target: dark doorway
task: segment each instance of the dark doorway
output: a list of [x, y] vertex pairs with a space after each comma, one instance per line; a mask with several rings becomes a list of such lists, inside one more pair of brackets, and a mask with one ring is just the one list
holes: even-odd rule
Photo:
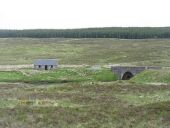
[[46, 64], [45, 66], [45, 70], [48, 70], [48, 66]]
[[125, 72], [122, 78], [122, 80], [128, 80], [133, 77], [133, 74], [130, 72]]

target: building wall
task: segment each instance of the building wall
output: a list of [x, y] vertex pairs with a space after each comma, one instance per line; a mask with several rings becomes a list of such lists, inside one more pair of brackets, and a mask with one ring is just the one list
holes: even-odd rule
[[[34, 69], [39, 70], [45, 70], [45, 65], [41, 65], [41, 67], [38, 66], [40, 65], [34, 65]], [[51, 66], [52, 65], [47, 65], [47, 69], [50, 70], [55, 69], [59, 66], [56, 65], [53, 65], [52, 69]]]

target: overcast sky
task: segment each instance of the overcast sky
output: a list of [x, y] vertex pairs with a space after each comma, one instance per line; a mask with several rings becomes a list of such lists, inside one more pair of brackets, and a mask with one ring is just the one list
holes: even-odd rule
[[66, 28], [74, 28], [97, 27], [110, 27], [119, 26], [123, 27], [124, 26], [128, 27], [137, 26], [170, 26], [170, 0], [0, 0], [0, 29], [24, 29], [47, 28], [55, 29]]

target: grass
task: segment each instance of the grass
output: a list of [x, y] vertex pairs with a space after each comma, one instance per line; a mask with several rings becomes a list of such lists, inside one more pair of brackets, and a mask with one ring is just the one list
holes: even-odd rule
[[0, 71], [0, 81], [3, 82], [17, 82], [18, 80], [18, 82], [22, 80], [24, 77], [24, 76], [21, 72], [15, 71]]
[[151, 65], [168, 66], [170, 63], [170, 53], [169, 49], [170, 41], [169, 39], [165, 39], [131, 40], [107, 39], [31, 39], [25, 38], [11, 39], [0, 39], [0, 46], [1, 60], [0, 64], [32, 64], [33, 60], [37, 58], [58, 58], [61, 64], [86, 64], [91, 65], [85, 67], [61, 68], [51, 71], [39, 71], [31, 69], [23, 69], [6, 71], [1, 68], [0, 75], [0, 127], [5, 128], [19, 128], [17, 127], [26, 128], [111, 128], [170, 128], [170, 75], [169, 68], [155, 71], [153, 70], [149, 70], [145, 71], [128, 81], [118, 81], [116, 76], [112, 74], [111, 70], [100, 65], [116, 64], [118, 63], [130, 65]]
[[168, 69], [163, 69], [161, 70], [148, 70], [141, 73], [137, 75], [131, 80], [132, 82], [145, 83], [156, 83], [154, 84], [159, 83], [170, 83], [170, 70]]
[[76, 82], [95, 81], [101, 81], [106, 82], [113, 81], [117, 80], [117, 77], [113, 75], [113, 74], [110, 69], [104, 68], [103, 68], [99, 70], [92, 70], [89, 68], [60, 68], [60, 69], [48, 71], [37, 71], [33, 73], [34, 70], [30, 69], [23, 70], [19, 71], [0, 71], [0, 82], [15, 82], [34, 83], [59, 83]]
[[126, 82], [124, 83], [118, 81], [116, 82], [98, 82], [90, 83], [92, 82], [62, 83], [56, 83], [36, 86], [22, 84], [22, 85], [26, 87], [20, 88], [20, 85], [14, 84], [13, 85], [16, 89], [6, 86], [9, 84], [4, 85], [2, 82], [0, 86], [1, 91], [5, 85], [5, 90], [0, 94], [6, 96], [0, 100], [0, 118], [2, 121], [0, 125], [3, 127], [37, 127], [35, 128], [44, 127], [71, 127], [69, 128], [80, 127], [84, 128], [87, 127], [140, 127], [151, 127], [156, 128], [163, 127], [167, 127], [170, 125], [169, 118], [169, 103], [170, 85], [163, 85], [142, 85], [134, 84]]
[[119, 63], [134, 65], [138, 65], [169, 66], [170, 64], [170, 39], [158, 39], [136, 40], [130, 40], [108, 39], [66, 39], [62, 38], [46, 39], [41, 39], [19, 38], [6, 38], [4, 39], [0, 39], [0, 64], [28, 64], [32, 64], [35, 59], [44, 58], [54, 58], [58, 59], [60, 64], [85, 64], [94, 65], [99, 64], [103, 65], [108, 64], [121, 64]]

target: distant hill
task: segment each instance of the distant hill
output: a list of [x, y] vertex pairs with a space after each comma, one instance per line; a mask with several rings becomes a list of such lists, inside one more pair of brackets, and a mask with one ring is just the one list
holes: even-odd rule
[[20, 37], [37, 38], [111, 38], [130, 39], [137, 39], [156, 38], [170, 38], [170, 27], [107, 27], [103, 28], [94, 28], [76, 29], [39, 29], [13, 30], [0, 30], [0, 38], [10, 38], [8, 37], [16, 38]]

